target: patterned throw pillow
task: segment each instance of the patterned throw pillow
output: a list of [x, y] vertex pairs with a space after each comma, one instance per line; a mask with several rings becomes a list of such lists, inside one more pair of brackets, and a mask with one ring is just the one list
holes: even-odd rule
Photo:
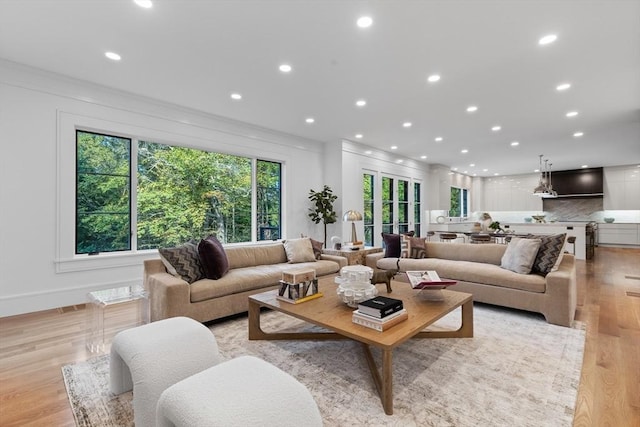
[[401, 251], [400, 254], [400, 258], [414, 258], [412, 259], [426, 258], [426, 253], [425, 238], [413, 237], [402, 234], [401, 237], [400, 247]]
[[501, 267], [521, 274], [528, 274], [531, 272], [532, 266], [536, 258], [541, 243], [541, 239], [528, 239], [513, 237], [509, 243], [507, 248], [501, 260]]
[[546, 276], [553, 268], [560, 255], [565, 242], [566, 233], [562, 234], [550, 235], [532, 235], [526, 237], [528, 238], [541, 239], [541, 244], [532, 268], [532, 272]]
[[[183, 245], [171, 248], [160, 248], [159, 252], [162, 258], [168, 262], [172, 266], [176, 273], [174, 276], [181, 278], [190, 284], [205, 277], [200, 261], [198, 252], [198, 248], [196, 244], [192, 242], [188, 242]], [[167, 270], [172, 273], [170, 269]]]
[[209, 279], [217, 280], [224, 276], [229, 270], [229, 265], [226, 253], [220, 241], [214, 235], [210, 235], [199, 243], [198, 247], [198, 251], [202, 268], [206, 277]]
[[316, 259], [320, 259], [320, 258], [322, 254], [322, 249], [324, 244], [322, 241], [318, 241], [311, 238], [312, 239], [310, 239], [314, 254]]

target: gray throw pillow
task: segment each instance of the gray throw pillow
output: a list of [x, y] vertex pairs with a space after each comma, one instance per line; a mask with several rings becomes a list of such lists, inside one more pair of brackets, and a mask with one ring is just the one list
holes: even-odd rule
[[[161, 257], [169, 263], [175, 272], [174, 276], [181, 278], [190, 284], [205, 277], [200, 261], [197, 246], [194, 242], [189, 242], [179, 246], [171, 248], [162, 248], [158, 249]], [[171, 274], [172, 270], [168, 269]]]
[[514, 237], [511, 240], [501, 260], [501, 267], [521, 274], [529, 274], [531, 270], [541, 244], [541, 240], [537, 239], [527, 239]]

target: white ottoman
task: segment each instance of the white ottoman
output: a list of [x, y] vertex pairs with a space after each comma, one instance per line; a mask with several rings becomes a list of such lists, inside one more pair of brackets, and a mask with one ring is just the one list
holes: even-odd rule
[[241, 356], [208, 369], [183, 380], [166, 389], [158, 401], [156, 426], [161, 427], [219, 427], [273, 426], [281, 427], [322, 426], [322, 420], [316, 404], [308, 389], [291, 376], [265, 361], [251, 356]]
[[207, 327], [192, 319], [184, 317], [174, 317], [123, 331], [117, 334], [113, 341], [110, 356], [110, 391], [116, 395], [133, 389], [133, 401], [134, 419], [136, 427], [151, 427], [155, 425], [157, 401], [163, 391], [168, 387], [192, 375], [217, 364], [220, 360], [217, 343], [213, 334]]

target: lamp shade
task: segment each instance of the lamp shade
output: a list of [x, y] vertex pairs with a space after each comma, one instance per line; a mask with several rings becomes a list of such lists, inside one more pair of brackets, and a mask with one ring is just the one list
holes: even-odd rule
[[357, 211], [353, 210], [348, 210], [348, 211], [344, 213], [343, 218], [344, 221], [361, 221], [363, 218], [361, 213]]

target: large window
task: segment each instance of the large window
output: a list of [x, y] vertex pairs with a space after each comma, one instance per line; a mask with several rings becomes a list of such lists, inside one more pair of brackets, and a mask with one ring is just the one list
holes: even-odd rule
[[394, 178], [384, 177], [382, 179], [382, 233], [394, 233], [394, 228], [395, 217], [394, 212]]
[[363, 176], [363, 192], [364, 214], [364, 241], [366, 246], [373, 246], [374, 242], [374, 193], [374, 175], [365, 173]]
[[468, 209], [468, 190], [463, 188], [451, 187], [451, 194], [450, 199], [451, 207], [449, 212], [449, 216], [454, 217], [468, 217], [469, 214]]
[[[132, 246], [140, 250], [171, 246], [213, 234], [226, 243], [279, 238], [281, 219], [281, 164], [273, 162], [156, 143], [77, 131], [78, 166], [77, 171], [77, 189], [76, 254], [130, 250]], [[132, 158], [137, 166], [137, 174], [131, 179]], [[252, 231], [255, 217], [255, 233]]]
[[414, 194], [414, 226], [415, 234], [418, 238], [421, 234], [421, 184], [417, 182], [413, 184]]

